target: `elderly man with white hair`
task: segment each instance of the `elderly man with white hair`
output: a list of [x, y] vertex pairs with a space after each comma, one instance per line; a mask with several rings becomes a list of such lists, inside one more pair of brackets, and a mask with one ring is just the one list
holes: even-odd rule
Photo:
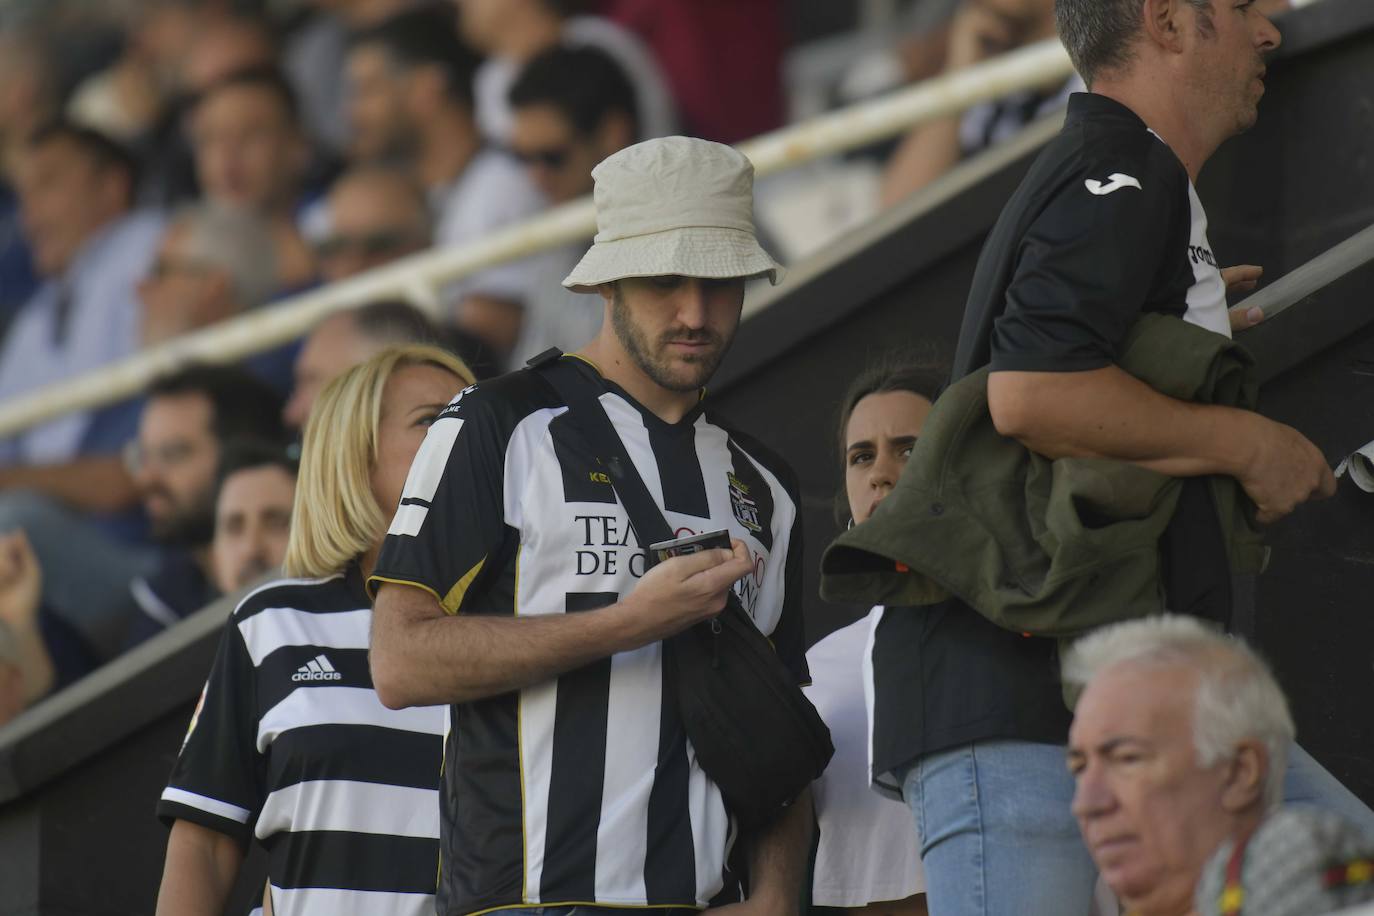
[[1068, 764], [1077, 784], [1072, 807], [1085, 843], [1104, 880], [1135, 916], [1184, 916], [1195, 913], [1194, 898], [1207, 861], [1224, 845], [1244, 844], [1285, 799], [1285, 771], [1291, 755], [1303, 753], [1294, 744], [1295, 729], [1285, 696], [1264, 662], [1242, 640], [1211, 629], [1193, 617], [1162, 615], [1105, 627], [1077, 642], [1063, 659], [1064, 682], [1081, 690], [1069, 736]]
[[159, 343], [265, 304], [278, 291], [276, 250], [268, 221], [251, 211], [226, 204], [200, 203], [183, 208], [171, 219], [162, 238], [155, 261], [137, 289], [142, 305], [142, 341], [144, 346]]

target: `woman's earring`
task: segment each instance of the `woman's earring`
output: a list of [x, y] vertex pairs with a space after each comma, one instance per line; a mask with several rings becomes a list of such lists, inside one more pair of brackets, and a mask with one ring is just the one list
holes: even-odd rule
[[851, 516], [848, 521], [846, 528], [848, 530], [853, 529], [855, 524], [853, 517]]

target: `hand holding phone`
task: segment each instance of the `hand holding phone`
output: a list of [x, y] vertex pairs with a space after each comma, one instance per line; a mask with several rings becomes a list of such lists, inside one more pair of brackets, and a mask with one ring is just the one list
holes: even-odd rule
[[688, 555], [715, 548], [732, 549], [731, 538], [727, 530], [723, 529], [650, 544], [649, 548], [650, 554], [656, 564], [672, 557]]

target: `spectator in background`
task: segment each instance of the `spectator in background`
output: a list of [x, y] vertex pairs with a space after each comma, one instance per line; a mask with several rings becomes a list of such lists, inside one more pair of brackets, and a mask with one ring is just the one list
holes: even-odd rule
[[[872, 630], [887, 610], [879, 605], [865, 617], [823, 638], [806, 653], [813, 683], [805, 691], [831, 731], [837, 753], [812, 790], [819, 832], [813, 879], [813, 904], [848, 908], [877, 916], [914, 916], [926, 913], [920, 839], [898, 789], [869, 771], [869, 712], [865, 697], [866, 654]], [[857, 378], [844, 398], [839, 427], [839, 445], [844, 474], [844, 500], [850, 525], [863, 523], [891, 492], [917, 440], [941, 384], [937, 374], [913, 366], [879, 365]], [[894, 614], [922, 613], [916, 608], [892, 608]], [[884, 900], [874, 911], [862, 908]]]
[[365, 585], [414, 457], [430, 424], [472, 376], [455, 356], [431, 346], [393, 347], [330, 384], [306, 429], [296, 509], [285, 564], [289, 579], [250, 592], [228, 622], [196, 716], [156, 811], [170, 830], [157, 914], [221, 913], [254, 835], [268, 854], [268, 903], [280, 914], [389, 914], [393, 916], [433, 916], [439, 829], [438, 790], [446, 712], [439, 708], [389, 712], [374, 693], [367, 658], [371, 611]]
[[244, 208], [204, 203], [185, 208], [170, 220], [151, 270], [137, 289], [143, 305], [142, 342], [145, 346], [157, 344], [264, 304], [277, 289], [276, 252], [269, 225], [262, 217]]
[[199, 190], [189, 136], [188, 115], [199, 96], [217, 83], [238, 73], [269, 69], [275, 66], [275, 48], [274, 37], [267, 23], [259, 19], [233, 15], [203, 7], [198, 11], [194, 32], [182, 44], [161, 117], [139, 144], [148, 179], [143, 186], [144, 199], [166, 206], [180, 203], [198, 196]]
[[101, 132], [126, 144], [135, 144], [154, 127], [169, 102], [188, 52], [204, 18], [196, 4], [182, 0], [146, 0], [138, 5], [129, 4], [114, 13], [123, 20], [124, 41], [119, 57], [107, 68], [88, 77], [77, 86], [66, 106], [66, 115], [74, 122]]
[[683, 133], [732, 145], [782, 126], [787, 116], [782, 71], [787, 34], [781, 0], [610, 0], [602, 5], [608, 16], [648, 43], [665, 75], [681, 112]]
[[[151, 263], [162, 224], [160, 217], [131, 211], [137, 168], [124, 150], [96, 132], [55, 121], [36, 132], [17, 159], [15, 172], [27, 238], [44, 282], [18, 314], [0, 350], [0, 402], [45, 387], [131, 354], [139, 343], [140, 309], [135, 287]], [[132, 431], [133, 419], [128, 411], [73, 412], [0, 441], [0, 490], [30, 489], [78, 511], [116, 512], [132, 506], [136, 495], [116, 456]]]
[[271, 24], [263, 19], [244, 15], [203, 15], [201, 24], [187, 46], [180, 74], [180, 81], [183, 91], [194, 98], [222, 82], [238, 74], [273, 70], [277, 65], [278, 53], [276, 39]]
[[[356, 37], [348, 60], [354, 157], [363, 161], [395, 163], [411, 172], [427, 189], [435, 216], [434, 240], [441, 245], [455, 245], [483, 238], [493, 230], [538, 212], [545, 203], [509, 156], [485, 147], [473, 119], [472, 79], [477, 57], [458, 37], [451, 10], [445, 5], [427, 5], [397, 16]], [[453, 324], [481, 339], [503, 356], [510, 352], [519, 333], [524, 302], [529, 293], [529, 270], [518, 262], [487, 269], [448, 286], [444, 296], [453, 300]]]
[[416, 0], [306, 0], [304, 5], [312, 8], [306, 20], [296, 28], [286, 42], [283, 55], [283, 64], [301, 100], [305, 126], [312, 136], [334, 153], [343, 155], [349, 144], [345, 66], [350, 34], [367, 29], [413, 5]]
[[55, 78], [44, 52], [46, 48], [37, 35], [21, 32], [0, 32], [0, 341], [16, 312], [33, 293], [38, 282], [22, 226], [19, 200], [12, 185], [12, 168], [34, 131], [51, 118], [56, 106]]
[[1209, 629], [1195, 618], [1167, 615], [1108, 626], [1078, 641], [1064, 659], [1064, 681], [1083, 691], [1076, 705], [1066, 756], [1076, 784], [1073, 807], [1085, 844], [1106, 881], [1130, 912], [1146, 916], [1184, 916], [1193, 912], [1194, 894], [1205, 863], [1224, 841], [1247, 838], [1283, 800], [1285, 764], [1296, 734], [1286, 699], [1265, 665], [1238, 639]]
[[327, 228], [323, 236], [313, 242], [322, 281], [327, 282], [339, 280], [427, 248], [431, 241], [431, 219], [428, 204], [421, 186], [405, 172], [388, 166], [357, 166], [340, 177], [331, 188], [325, 202]]
[[417, 308], [401, 300], [384, 300], [330, 316], [319, 323], [308, 336], [295, 364], [295, 382], [292, 394], [283, 411], [284, 425], [293, 430], [303, 429], [316, 399], [328, 383], [350, 368], [365, 361], [389, 345], [413, 343], [420, 344], [436, 344], [442, 336], [438, 328]]
[[230, 442], [222, 450], [218, 473], [214, 531], [210, 549], [212, 577], [215, 587], [222, 593], [231, 594], [245, 588], [280, 568], [286, 553], [297, 477], [297, 464], [279, 443]]
[[0, 535], [0, 725], [46, 695], [69, 684], [94, 668], [99, 663], [80, 635], [42, 603], [43, 570], [23, 531]]
[[310, 148], [298, 124], [294, 93], [279, 73], [269, 70], [235, 74], [206, 89], [190, 114], [189, 124], [197, 178], [206, 201], [249, 209], [269, 221], [276, 253], [278, 284], [282, 289], [302, 286], [312, 281], [315, 275], [312, 254], [297, 228], [297, 210], [303, 202], [303, 181], [310, 159]]
[[[639, 133], [634, 90], [625, 74], [610, 56], [595, 47], [554, 47], [531, 59], [510, 91], [513, 120], [510, 149], [542, 192], [557, 205], [592, 193], [591, 170], [608, 156], [634, 143]], [[587, 251], [587, 244], [574, 244], [541, 257], [511, 363], [515, 366], [553, 346], [570, 351], [590, 341], [600, 328], [603, 310], [597, 300], [565, 290], [560, 282]]]
[[584, 0], [453, 0], [458, 6], [463, 34], [474, 46], [488, 56], [476, 74], [477, 119], [483, 133], [495, 143], [508, 144], [513, 121], [508, 94], [523, 67], [538, 54], [558, 45], [599, 48], [616, 60], [633, 85], [638, 106], [638, 121], [642, 139], [676, 134], [678, 127], [676, 106], [663, 75], [651, 53], [633, 34], [606, 18], [582, 14], [588, 5]]
[[[1075, 76], [1065, 83], [1049, 89], [1027, 89], [915, 128], [904, 138], [886, 167], [881, 192], [884, 205], [892, 205], [946, 173], [963, 158], [1012, 136], [1040, 115], [1066, 104], [1069, 93], [1083, 90], [1082, 80]], [[964, 0], [949, 27], [944, 67], [946, 73], [955, 72], [1017, 48], [1055, 36], [1054, 0]]]
[[158, 380], [149, 389], [136, 441], [129, 450], [128, 463], [143, 500], [155, 540], [164, 548], [163, 560], [154, 575], [135, 578], [130, 589], [138, 610], [130, 622], [127, 645], [134, 646], [205, 605], [219, 593], [213, 583], [210, 547], [214, 532], [217, 472], [226, 443], [239, 440], [284, 444], [280, 399], [268, 386], [239, 369], [215, 366], [193, 366]]

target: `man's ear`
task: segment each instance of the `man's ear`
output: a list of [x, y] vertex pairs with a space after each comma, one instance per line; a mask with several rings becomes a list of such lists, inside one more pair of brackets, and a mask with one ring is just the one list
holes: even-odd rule
[[1262, 806], [1264, 802], [1263, 796], [1270, 764], [1268, 751], [1262, 742], [1250, 738], [1238, 744], [1234, 757], [1228, 765], [1221, 800], [1223, 809], [1230, 813], [1237, 814]]
[[1184, 49], [1184, 32], [1181, 17], [1181, 0], [1142, 0], [1142, 22], [1145, 34], [1150, 41], [1161, 49], [1177, 53]]
[[597, 289], [598, 293], [603, 297], [605, 304], [610, 305], [613, 301], [616, 289], [616, 285], [614, 281], [598, 284]]

